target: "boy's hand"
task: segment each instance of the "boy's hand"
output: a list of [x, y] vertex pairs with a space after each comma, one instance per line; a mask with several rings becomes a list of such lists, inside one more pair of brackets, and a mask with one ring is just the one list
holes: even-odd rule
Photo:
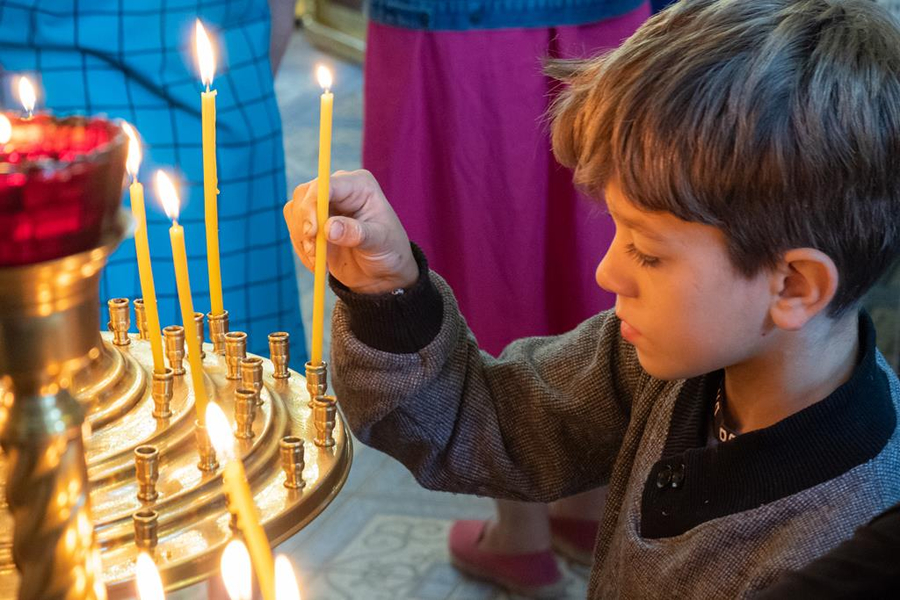
[[[359, 170], [351, 172], [338, 171], [331, 178], [330, 201], [330, 216], [325, 225], [328, 243], [328, 264], [330, 273], [355, 293], [378, 294], [412, 286], [419, 279], [418, 267], [412, 254], [407, 234], [373, 176], [367, 171]], [[294, 191], [293, 197], [284, 207], [284, 214], [294, 248], [304, 265], [312, 271], [315, 263], [315, 239], [318, 227], [316, 213], [317, 179], [298, 186]]]

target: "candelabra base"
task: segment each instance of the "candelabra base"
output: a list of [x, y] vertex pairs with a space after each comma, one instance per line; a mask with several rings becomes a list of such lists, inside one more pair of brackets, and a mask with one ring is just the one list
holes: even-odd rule
[[[113, 334], [104, 332], [101, 348], [90, 364], [73, 381], [79, 399], [86, 408], [92, 433], [86, 441], [86, 457], [90, 489], [90, 500], [97, 541], [102, 551], [103, 575], [110, 599], [133, 597], [134, 562], [140, 547], [135, 542], [134, 514], [150, 508], [137, 497], [142, 485], [136, 476], [134, 450], [149, 443], [159, 450], [159, 476], [152, 508], [157, 514], [155, 555], [166, 589], [173, 590], [199, 582], [217, 573], [220, 552], [234, 535], [221, 486], [221, 468], [209, 474], [198, 469], [194, 427], [195, 413], [189, 374], [173, 377], [169, 419], [154, 419], [151, 389], [152, 356], [149, 343], [132, 334], [129, 345], [113, 346]], [[315, 445], [316, 433], [312, 411], [307, 405], [306, 379], [294, 371], [289, 378], [274, 378], [272, 362], [264, 359], [262, 404], [256, 407], [253, 439], [236, 439], [269, 541], [277, 545], [312, 521], [337, 495], [348, 475], [352, 457], [351, 439], [340, 415], [333, 433], [335, 446], [326, 450]], [[242, 381], [226, 379], [225, 357], [214, 354], [211, 343], [206, 345], [205, 377], [213, 398], [233, 420], [235, 392]], [[18, 577], [10, 552], [13, 532], [7, 506], [0, 504], [0, 600], [15, 600]], [[286, 435], [303, 441], [303, 487], [287, 487], [280, 446]], [[0, 485], [7, 476], [7, 458], [0, 452]]]

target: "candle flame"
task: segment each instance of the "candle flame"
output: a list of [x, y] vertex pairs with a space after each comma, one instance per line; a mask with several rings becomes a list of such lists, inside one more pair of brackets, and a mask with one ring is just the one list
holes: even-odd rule
[[329, 91], [333, 83], [333, 77], [331, 71], [327, 67], [323, 65], [318, 65], [316, 72], [316, 76], [319, 84], [326, 92]]
[[0, 144], [4, 144], [8, 142], [11, 138], [12, 134], [12, 126], [10, 120], [4, 115], [0, 112]]
[[36, 94], [34, 86], [28, 77], [22, 76], [19, 80], [18, 88], [20, 100], [26, 112], [30, 115], [34, 109], [36, 101]]
[[167, 216], [173, 221], [177, 221], [179, 214], [180, 204], [177, 192], [174, 185], [168, 175], [163, 170], [157, 170], [155, 177], [155, 181], [157, 194], [162, 203]]
[[227, 594], [230, 600], [252, 600], [252, 569], [250, 557], [247, 548], [241, 540], [232, 540], [227, 545], [222, 554], [220, 562], [220, 569]]
[[215, 58], [211, 42], [200, 20], [197, 18], [195, 30], [195, 43], [202, 83], [208, 87], [212, 84], [215, 69]]
[[276, 600], [302, 600], [294, 571], [289, 559], [285, 555], [281, 554], [275, 558], [275, 574]]
[[138, 600], [164, 600], [164, 591], [161, 579], [157, 568], [153, 560], [147, 553], [141, 552], [138, 556], [136, 566], [136, 579]]
[[126, 164], [126, 169], [129, 175], [136, 179], [142, 159], [142, 150], [138, 136], [134, 128], [128, 122], [122, 122], [122, 127], [129, 140], [128, 148], [128, 152]]
[[211, 442], [217, 454], [226, 462], [234, 458], [234, 447], [232, 430], [227, 418], [221, 408], [214, 402], [209, 402], [207, 406], [205, 414], [207, 431]]

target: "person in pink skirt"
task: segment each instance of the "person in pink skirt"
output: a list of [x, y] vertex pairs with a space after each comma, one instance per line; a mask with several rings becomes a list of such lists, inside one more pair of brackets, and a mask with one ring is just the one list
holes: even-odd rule
[[[426, 0], [371, 0], [365, 66], [363, 165], [377, 178], [413, 241], [422, 246], [433, 268], [448, 280], [481, 348], [496, 355], [514, 338], [560, 334], [614, 304], [614, 295], [598, 290], [590, 274], [615, 234], [612, 221], [573, 187], [572, 174], [558, 164], [552, 155], [546, 113], [556, 94], [556, 84], [542, 72], [544, 58], [586, 58], [619, 46], [652, 12], [646, 0], [518, 0], [442, 3]], [[602, 488], [549, 505], [498, 500], [496, 520], [455, 522], [450, 534], [449, 548], [453, 564], [466, 573], [532, 597], [555, 597], [565, 585], [552, 549], [577, 562], [589, 564], [606, 493]]]

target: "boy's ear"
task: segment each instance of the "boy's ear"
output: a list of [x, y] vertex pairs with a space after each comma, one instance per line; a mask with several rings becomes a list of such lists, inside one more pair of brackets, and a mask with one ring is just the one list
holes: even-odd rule
[[813, 248], [799, 248], [786, 251], [772, 275], [772, 284], [773, 300], [770, 309], [770, 315], [775, 325], [783, 330], [799, 330], [813, 317], [827, 307], [835, 295], [839, 280], [838, 270], [834, 262], [827, 254]]

